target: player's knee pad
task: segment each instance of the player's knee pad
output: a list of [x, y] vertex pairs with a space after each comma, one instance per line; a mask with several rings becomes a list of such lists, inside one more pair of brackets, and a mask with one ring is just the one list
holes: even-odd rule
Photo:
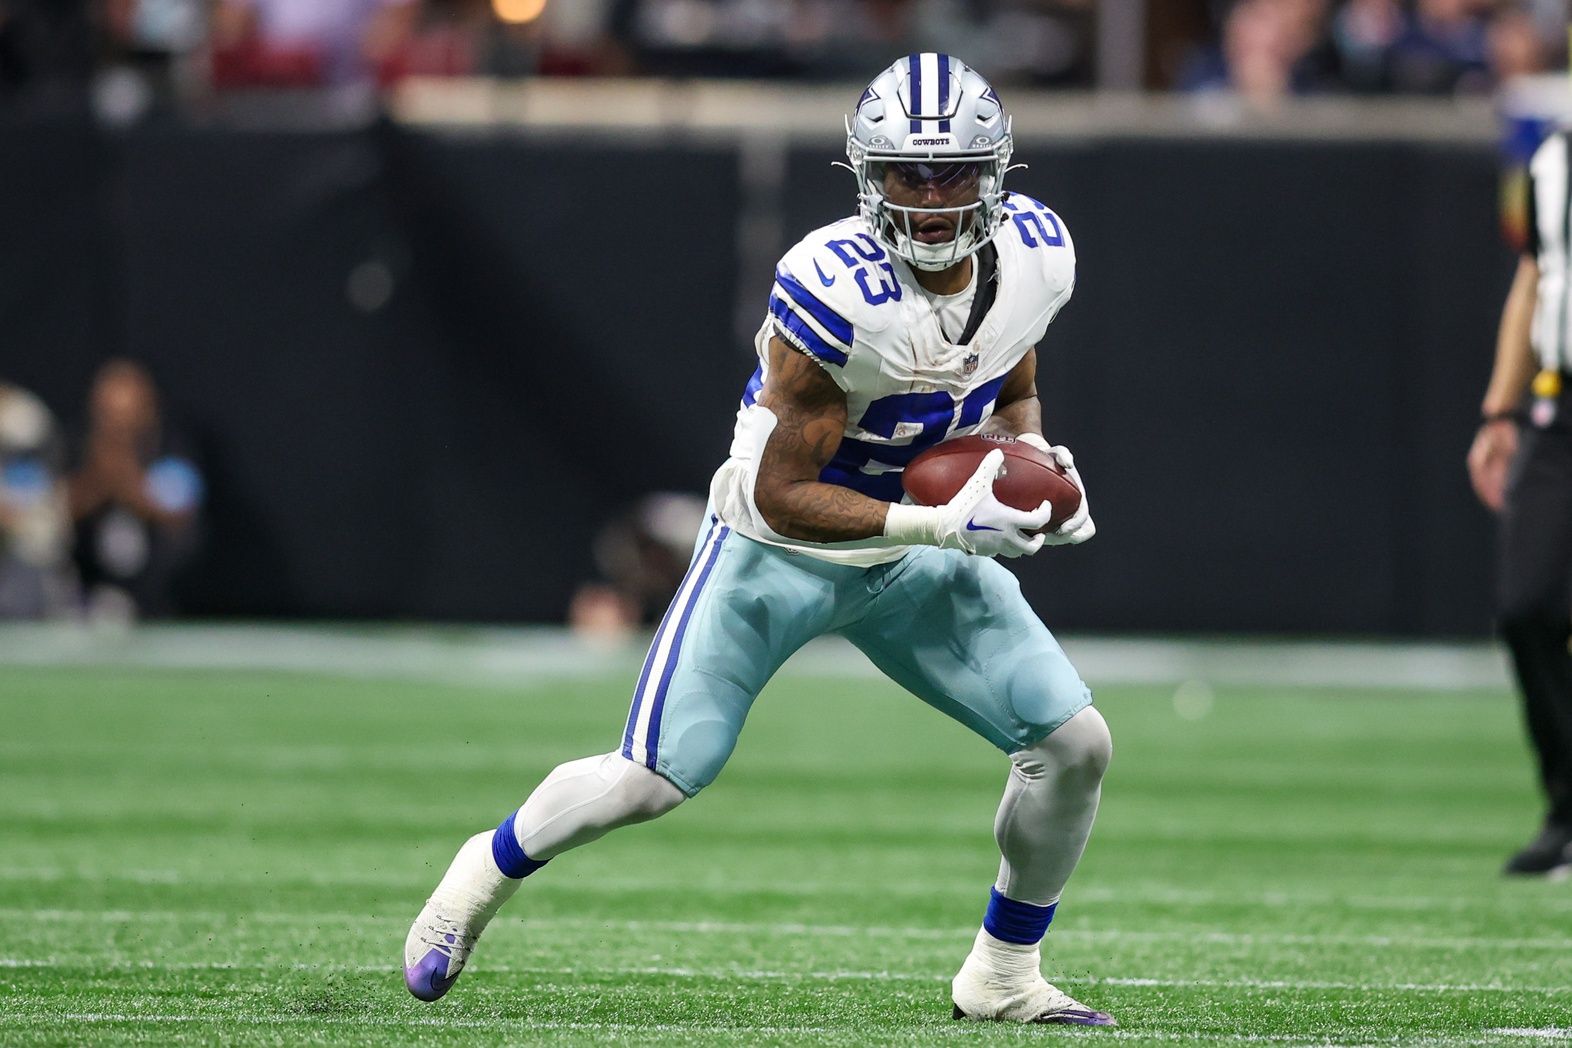
[[1111, 735], [1105, 721], [1095, 707], [1087, 706], [1035, 745], [1010, 755], [1012, 762], [1020, 773], [1029, 780], [1050, 777], [1062, 779], [1071, 778], [1091, 783], [1100, 782], [1111, 760], [1112, 752]]

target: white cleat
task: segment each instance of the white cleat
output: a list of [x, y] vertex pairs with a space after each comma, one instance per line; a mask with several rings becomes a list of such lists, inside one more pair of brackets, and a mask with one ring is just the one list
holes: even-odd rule
[[405, 943], [404, 966], [407, 989], [422, 1001], [434, 1001], [443, 996], [458, 978], [486, 925], [522, 882], [503, 876], [492, 857], [491, 840], [494, 831], [484, 831], [465, 842], [412, 926]]
[[1037, 947], [1002, 943], [979, 931], [977, 943], [952, 982], [953, 1018], [983, 1021], [1094, 1026], [1117, 1026], [1116, 1022], [1109, 1014], [1087, 1007], [1046, 981], [1039, 972], [1040, 955]]

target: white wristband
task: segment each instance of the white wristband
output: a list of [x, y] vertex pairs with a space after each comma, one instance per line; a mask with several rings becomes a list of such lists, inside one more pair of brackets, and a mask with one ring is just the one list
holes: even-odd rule
[[930, 507], [897, 503], [891, 503], [888, 508], [883, 535], [897, 545], [938, 545], [942, 513], [942, 507]]

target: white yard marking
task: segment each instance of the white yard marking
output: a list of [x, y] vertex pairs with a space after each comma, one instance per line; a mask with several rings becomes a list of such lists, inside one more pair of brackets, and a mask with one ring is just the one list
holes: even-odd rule
[[[621, 673], [635, 681], [647, 649], [646, 637], [612, 648], [554, 629], [381, 628], [348, 629], [247, 625], [152, 625], [126, 633], [95, 631], [76, 626], [15, 624], [0, 629], [0, 665], [137, 667], [308, 672], [372, 679], [409, 679], [512, 688], [543, 678], [578, 679]], [[1510, 685], [1500, 650], [1493, 644], [1409, 644], [1072, 638], [1060, 638], [1082, 676], [1095, 684], [1170, 684], [1320, 686], [1359, 688], [1419, 687], [1436, 690], [1507, 689]], [[791, 658], [780, 673], [787, 677], [880, 679], [880, 675], [854, 647], [840, 638], [821, 638]]]
[[1543, 1028], [1497, 1028], [1483, 1031], [1488, 1034], [1525, 1038], [1567, 1041], [1572, 1043], [1572, 1027], [1547, 1027]]
[[[64, 1012], [44, 1009], [27, 1011], [27, 1016], [83, 1025], [133, 1024], [152, 1025], [217, 1024], [227, 1026], [272, 1026], [293, 1025], [394, 1028], [399, 1026], [444, 1029], [504, 1030], [515, 1036], [521, 1031], [583, 1031], [625, 1034], [674, 1033], [693, 1035], [707, 1032], [761, 1035], [834, 1035], [853, 1031], [816, 1025], [681, 1023], [573, 1022], [501, 1017], [493, 1019], [466, 1019], [442, 1017], [354, 1017], [276, 1013], [249, 1015], [230, 1012], [190, 1013], [140, 1011], [106, 1012]], [[1335, 1046], [1338, 1042], [1306, 1034], [1207, 1034], [1190, 1030], [1136, 1029], [1097, 1030], [1096, 1038], [1140, 1042], [1166, 1042]], [[1525, 1036], [1549, 1039], [1563, 1037], [1565, 1032], [1553, 1027], [1554, 1037], [1537, 1031], [1486, 1030], [1481, 1037], [1460, 1036], [1436, 1031], [1405, 1035], [1402, 1043], [1409, 1046], [1455, 1046], [1459, 1048], [1498, 1045], [1500, 1036]], [[924, 1038], [974, 1038], [981, 1030], [977, 1024], [958, 1023], [921, 1027]], [[889, 1033], [899, 1033], [901, 1027], [891, 1027]], [[1348, 1044], [1371, 1044], [1356, 1040]]]
[[[1448, 950], [1497, 949], [1560, 951], [1572, 950], [1572, 938], [1411, 937], [1402, 935], [1290, 934], [1247, 934], [1188, 930], [1156, 931], [1117, 929], [1054, 929], [1049, 933], [1051, 938], [1104, 942], [1198, 942], [1243, 946], [1315, 945]], [[856, 926], [779, 922], [607, 920], [592, 918], [500, 918], [493, 926], [512, 925], [527, 929], [574, 928], [704, 935], [753, 935], [890, 938], [968, 942], [974, 930], [899, 926]], [[355, 925], [406, 924], [406, 917], [346, 913], [261, 911], [246, 913], [212, 910], [100, 910], [0, 908], [0, 921], [138, 923], [168, 924], [181, 921], [240, 923], [295, 926], [330, 924]]]
[[[1343, 981], [1276, 979], [1173, 979], [1146, 977], [1055, 977], [1055, 981], [1068, 986], [1176, 989], [1209, 989], [1386, 993], [1453, 994], [1501, 993], [1535, 995], [1572, 995], [1572, 987], [1484, 983], [1374, 983]], [[948, 977], [928, 972], [894, 972], [886, 970], [815, 970], [799, 971], [732, 967], [698, 968], [685, 966], [611, 965], [549, 966], [488, 964], [484, 970], [498, 974], [566, 977], [580, 979], [610, 976], [651, 976], [664, 978], [801, 982], [891, 982], [948, 984]], [[0, 958], [0, 969], [64, 969], [86, 967], [105, 972], [203, 971], [266, 971], [291, 970], [303, 972], [395, 975], [396, 964], [304, 964], [274, 965], [257, 963], [124, 961]], [[1568, 1033], [1550, 1027], [1551, 1033]]]
[[[1092, 885], [1074, 890], [1076, 904], [1158, 904], [1178, 906], [1226, 905], [1294, 910], [1330, 906], [1359, 910], [1415, 912], [1477, 913], [1483, 910], [1572, 913], [1572, 900], [1529, 895], [1473, 896], [1420, 896], [1346, 895], [1310, 890], [1245, 892], [1162, 888], [1111, 888]], [[61, 881], [212, 886], [305, 884], [310, 885], [408, 887], [418, 891], [427, 888], [424, 870], [417, 877], [368, 871], [334, 872], [291, 871], [288, 877], [235, 871], [218, 874], [170, 869], [40, 866], [0, 866], [0, 881]], [[707, 894], [749, 894], [765, 888], [772, 894], [812, 897], [841, 890], [841, 882], [794, 881], [788, 884], [746, 885], [723, 883], [697, 885]], [[608, 876], [578, 888], [613, 893], [652, 885], [648, 875], [624, 878]], [[888, 893], [927, 897], [935, 891], [931, 884], [890, 886]]]

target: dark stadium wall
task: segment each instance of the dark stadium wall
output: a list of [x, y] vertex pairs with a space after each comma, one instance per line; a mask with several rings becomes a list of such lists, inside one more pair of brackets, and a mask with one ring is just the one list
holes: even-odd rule
[[[590, 567], [589, 544], [599, 522], [648, 490], [702, 490], [728, 444], [734, 406], [753, 364], [734, 323], [740, 261], [734, 228], [744, 200], [736, 155], [725, 145], [613, 143], [501, 133], [441, 134], [385, 125], [361, 134], [303, 134], [152, 128], [107, 137], [84, 127], [0, 127], [0, 318], [0, 374], [38, 390], [68, 419], [76, 415], [92, 365], [113, 353], [145, 358], [206, 455], [213, 493], [207, 550], [182, 587], [188, 610], [202, 614], [556, 621]], [[1496, 159], [1486, 147], [1382, 143], [1115, 139], [1026, 146], [1016, 187], [1049, 202], [1069, 224], [1080, 257], [1077, 295], [1045, 340], [1040, 380], [1051, 435], [1077, 449], [1101, 531], [1095, 542], [1016, 566], [1029, 593], [1056, 628], [1473, 636], [1488, 628], [1491, 524], [1470, 498], [1461, 466], [1512, 261], [1496, 235]], [[850, 209], [850, 181], [827, 149], [791, 153], [780, 206], [788, 240]]]

